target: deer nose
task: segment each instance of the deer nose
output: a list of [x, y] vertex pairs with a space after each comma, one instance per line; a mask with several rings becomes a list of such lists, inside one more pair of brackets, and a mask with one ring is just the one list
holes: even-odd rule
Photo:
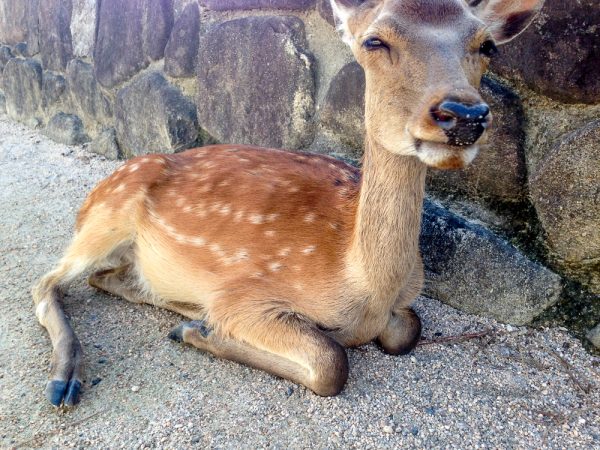
[[435, 122], [444, 132], [448, 138], [448, 144], [456, 146], [464, 146], [473, 145], [483, 133], [489, 124], [489, 116], [490, 110], [488, 105], [484, 103], [480, 103], [471, 105], [454, 101], [444, 101], [437, 106], [431, 109], [431, 115]]

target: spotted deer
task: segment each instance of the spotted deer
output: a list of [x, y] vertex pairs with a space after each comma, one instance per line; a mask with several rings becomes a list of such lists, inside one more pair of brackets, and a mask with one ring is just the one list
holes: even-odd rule
[[497, 46], [522, 32], [540, 9], [544, 0], [330, 0], [341, 35], [366, 73], [365, 128], [365, 152], [361, 171], [335, 159], [321, 155], [237, 145], [215, 145], [171, 155], [147, 155], [130, 160], [92, 190], [79, 211], [73, 240], [57, 267], [42, 278], [33, 290], [37, 319], [48, 331], [53, 347], [51, 372], [45, 395], [52, 404], [70, 406], [78, 402], [82, 377], [82, 347], [62, 309], [60, 294], [70, 281], [90, 270], [89, 285], [136, 303], [148, 303], [174, 311], [192, 320], [175, 327], [169, 337], [224, 358], [246, 364], [303, 385], [321, 396], [337, 395], [348, 380], [348, 360], [344, 349], [377, 340], [384, 351], [395, 356], [411, 352], [421, 336], [421, 321], [410, 306], [422, 287], [423, 271], [418, 245], [426, 168], [454, 169], [469, 165], [484, 142], [491, 119], [489, 109], [478, 93], [479, 82]]

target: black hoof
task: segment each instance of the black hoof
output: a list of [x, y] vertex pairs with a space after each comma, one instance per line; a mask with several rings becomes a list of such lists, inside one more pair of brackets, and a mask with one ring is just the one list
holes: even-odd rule
[[57, 407], [61, 405], [64, 396], [67, 389], [67, 382], [59, 380], [52, 380], [47, 383], [45, 391], [46, 397], [51, 404]]
[[183, 324], [182, 324], [172, 329], [168, 335], [168, 338], [179, 343], [183, 343], [183, 328], [184, 328]]
[[81, 384], [80, 380], [71, 380], [68, 382], [60, 380], [52, 380], [47, 383], [45, 391], [46, 398], [53, 406], [58, 407], [64, 404], [64, 406], [71, 407], [77, 404], [80, 398]]
[[78, 380], [71, 380], [68, 384], [65, 396], [64, 397], [64, 405], [70, 407], [75, 405], [79, 402], [81, 387], [81, 382]]
[[202, 337], [207, 338], [211, 334], [212, 330], [202, 319], [198, 321], [184, 322], [172, 329], [170, 333], [168, 334], [168, 338], [175, 341], [180, 343], [184, 342], [183, 335], [185, 328], [198, 330], [198, 331]]

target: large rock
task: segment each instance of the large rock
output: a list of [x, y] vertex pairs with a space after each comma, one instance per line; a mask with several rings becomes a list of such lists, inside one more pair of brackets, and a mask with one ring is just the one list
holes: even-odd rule
[[49, 71], [44, 71], [43, 75], [42, 92], [42, 106], [44, 110], [50, 109], [60, 101], [66, 89], [66, 80], [62, 75]]
[[308, 50], [303, 24], [297, 17], [263, 16], [232, 20], [215, 26], [202, 37], [199, 50], [198, 87], [198, 115], [203, 127], [218, 141], [290, 148], [295, 149], [306, 145], [313, 140], [312, 118], [314, 111], [314, 95], [315, 89], [312, 58]]
[[42, 0], [39, 5], [39, 41], [41, 58], [44, 68], [56, 71], [64, 71], [73, 54], [71, 34], [70, 28], [72, 9], [72, 4], [71, 0]]
[[107, 97], [103, 94], [94, 76], [93, 67], [89, 64], [77, 59], [73, 59], [68, 64], [66, 73], [71, 110], [79, 114], [88, 128], [92, 128], [99, 124], [106, 124], [112, 116], [112, 110], [110, 102]]
[[526, 186], [527, 172], [524, 147], [525, 135], [522, 125], [525, 121], [522, 105], [518, 96], [508, 88], [489, 78], [484, 78], [482, 83], [481, 90], [484, 99], [490, 106], [494, 119], [489, 138], [489, 145], [482, 148], [479, 154], [470, 166], [462, 170], [450, 171], [428, 170], [428, 189], [438, 193], [451, 194], [460, 193], [474, 199], [482, 198], [490, 200], [505, 202], [518, 202], [524, 200], [526, 196]]
[[531, 197], [547, 237], [547, 242], [553, 255], [557, 258], [566, 271], [591, 287], [594, 292], [600, 293], [600, 119], [562, 138], [538, 166], [529, 181]]
[[543, 311], [557, 301], [561, 292], [561, 282], [560, 277], [544, 267], [529, 260], [515, 248], [481, 226], [470, 223], [456, 215], [426, 200], [424, 210], [421, 237], [421, 249], [426, 272], [425, 294], [467, 312], [491, 317], [502, 322], [518, 325], [527, 324]]
[[173, 0], [146, 0], [143, 25], [143, 38], [145, 54], [148, 59], [155, 61], [163, 58], [165, 47], [170, 36], [174, 21]]
[[0, 0], [0, 42], [11, 45], [22, 43], [27, 43], [28, 52], [26, 56], [32, 56], [38, 53], [39, 49], [38, 42], [38, 16], [39, 0]]
[[493, 62], [492, 69], [503, 76], [520, 78], [535, 90], [558, 100], [569, 102], [600, 103], [600, 78], [599, 74], [600, 60], [600, 4], [597, 0], [579, 0], [575, 1], [555, 0], [546, 0], [545, 5], [536, 21], [520, 36], [512, 42], [502, 47], [500, 54]]
[[42, 107], [42, 67], [37, 61], [30, 59], [13, 58], [9, 60], [5, 67], [3, 74], [3, 86], [6, 98], [6, 108], [8, 116], [13, 119], [23, 122], [28, 122], [32, 119], [42, 116], [41, 105]]
[[187, 6], [181, 14], [174, 26], [170, 37], [165, 49], [165, 62], [164, 69], [167, 74], [174, 77], [190, 77], [195, 75], [196, 71], [196, 64], [198, 55], [200, 20], [200, 15], [198, 6], [195, 2]]
[[89, 139], [85, 132], [83, 124], [79, 117], [75, 115], [67, 114], [60, 112], [51, 118], [45, 130], [45, 134], [51, 139], [57, 142], [68, 145], [77, 145], [89, 141]]
[[173, 21], [173, 0], [129, 0], [124, 2], [120, 0], [104, 0], [99, 3], [94, 54], [95, 73], [98, 80], [103, 87], [113, 87], [128, 80], [141, 70], [147, 67], [150, 61], [162, 58], [165, 46], [169, 37]]
[[246, 10], [266, 8], [271, 9], [300, 10], [304, 10], [312, 8], [315, 4], [315, 0], [200, 0], [200, 3], [204, 6], [212, 10], [218, 11], [227, 10]]
[[171, 153], [183, 150], [192, 146], [196, 143], [198, 135], [198, 124], [194, 104], [185, 97], [178, 89], [167, 82], [162, 75], [156, 72], [139, 75], [127, 86], [118, 91], [115, 109], [116, 128], [118, 143], [125, 157], [130, 157], [143, 154], [164, 152]]
[[320, 120], [323, 128], [345, 145], [358, 151], [363, 146], [365, 129], [364, 124], [365, 82], [364, 70], [357, 62], [351, 62], [343, 67], [332, 80], [323, 103], [320, 109]]
[[102, 155], [108, 159], [115, 160], [122, 158], [121, 152], [116, 139], [116, 132], [114, 128], [107, 128], [109, 129], [102, 130], [94, 140], [90, 143], [89, 149], [91, 152]]
[[96, 16], [97, 0], [72, 0], [73, 7], [70, 28], [72, 38], [73, 54], [77, 57], [87, 57], [92, 55], [93, 49], [96, 20]]

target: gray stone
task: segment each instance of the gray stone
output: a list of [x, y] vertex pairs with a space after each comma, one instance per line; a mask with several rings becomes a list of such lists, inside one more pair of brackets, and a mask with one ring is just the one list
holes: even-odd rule
[[10, 47], [6, 46], [0, 46], [0, 74], [1, 74], [9, 60], [13, 58], [14, 56]]
[[96, 17], [97, 0], [72, 0], [73, 5], [72, 16], [70, 27], [72, 39], [73, 53], [75, 57], [84, 57], [91, 56], [93, 51], [94, 37]]
[[303, 10], [313, 8], [315, 4], [315, 0], [200, 0], [201, 4], [209, 9], [217, 11], [228, 10], [246, 10], [266, 8], [270, 9]]
[[66, 80], [62, 75], [49, 71], [44, 71], [43, 75], [42, 94], [42, 106], [45, 110], [53, 106], [58, 103], [65, 91], [66, 87]]
[[70, 26], [72, 10], [72, 4], [71, 0], [42, 0], [39, 5], [39, 40], [41, 57], [44, 68], [56, 71], [64, 71], [73, 54]]
[[458, 193], [473, 199], [485, 199], [504, 202], [519, 202], [525, 199], [527, 190], [526, 185], [527, 172], [524, 147], [525, 135], [522, 125], [525, 121], [522, 105], [518, 96], [508, 88], [487, 77], [482, 80], [481, 91], [484, 99], [490, 106], [494, 118], [489, 137], [489, 145], [483, 147], [472, 164], [464, 170], [428, 170], [428, 189], [433, 192], [453, 195]]
[[521, 325], [529, 323], [544, 310], [558, 301], [561, 291], [561, 281], [560, 277], [544, 267], [527, 259], [524, 255], [512, 246], [481, 226], [470, 223], [427, 200], [424, 206], [423, 221], [421, 233], [421, 249], [426, 272], [425, 294], [440, 300], [466, 312], [487, 316], [506, 323]]
[[552, 254], [565, 271], [589, 287], [596, 293], [600, 293], [600, 147], [600, 120], [590, 123], [582, 128], [565, 136], [559, 141], [531, 175], [529, 182], [531, 197], [541, 223], [545, 231], [548, 245]]
[[155, 61], [163, 58], [165, 47], [170, 36], [174, 21], [173, 4], [173, 0], [147, 0], [144, 11], [143, 30], [143, 38], [145, 54], [148, 59]]
[[0, 116], [4, 116], [6, 113], [6, 99], [4, 94], [0, 91]]
[[198, 4], [194, 3], [186, 7], [176, 22], [165, 50], [165, 62], [164, 69], [167, 74], [174, 77], [190, 77], [195, 75], [196, 71], [196, 65], [198, 54], [200, 19]]
[[362, 67], [357, 62], [351, 62], [344, 66], [332, 80], [323, 103], [320, 109], [320, 118], [323, 128], [333, 135], [345, 145], [358, 151], [363, 147], [365, 128], [364, 129], [365, 77]]
[[68, 64], [66, 73], [71, 109], [81, 116], [81, 117], [88, 128], [95, 127], [96, 124], [106, 124], [112, 116], [112, 108], [109, 100], [102, 92], [99, 85], [94, 76], [93, 67], [89, 64], [77, 59], [73, 59]]
[[4, 0], [0, 0], [0, 42], [12, 45], [19, 43], [27, 40], [27, 17], [29, 12], [27, 1]]
[[600, 349], [600, 324], [598, 324], [598, 325], [589, 331], [586, 336], [589, 341], [596, 347]]
[[533, 89], [558, 100], [577, 103], [600, 103], [600, 78], [598, 70], [600, 66], [600, 33], [598, 27], [600, 23], [600, 2], [593, 0], [566, 1], [562, 0], [547, 0], [540, 15], [530, 27], [518, 38], [502, 47], [500, 54], [493, 60], [492, 67], [494, 71], [506, 77], [521, 79]]
[[30, 59], [13, 58], [9, 60], [4, 69], [3, 76], [3, 86], [6, 99], [6, 108], [8, 116], [13, 119], [18, 121], [25, 122], [29, 119], [42, 115], [41, 109], [42, 103], [42, 67], [37, 61]]
[[116, 132], [114, 128], [102, 130], [95, 139], [90, 143], [89, 149], [91, 152], [102, 155], [108, 159], [115, 160], [120, 159], [122, 156], [116, 138]]
[[89, 137], [86, 135], [83, 124], [80, 118], [75, 115], [60, 112], [51, 118], [44, 132], [49, 138], [57, 142], [69, 145], [77, 145], [89, 141]]
[[170, 35], [173, 24], [173, 0], [129, 0], [125, 2], [118, 0], [104, 0], [99, 3], [94, 51], [94, 61], [96, 77], [100, 84], [105, 87], [113, 87], [128, 80], [140, 71], [148, 66], [150, 61], [159, 59], [163, 57], [165, 47]]
[[199, 50], [198, 87], [198, 115], [204, 129], [218, 141], [280, 147], [293, 149], [305, 146], [312, 141], [315, 132], [311, 123], [314, 112], [314, 96], [315, 88], [312, 57], [309, 52], [302, 21], [295, 17], [275, 16], [263, 16], [238, 19], [216, 25], [202, 37]]
[[95, 45], [93, 54], [96, 78], [100, 84], [106, 87], [112, 87], [127, 80], [144, 68], [148, 66], [148, 62], [145, 56], [142, 35], [143, 0], [103, 0], [99, 5], [97, 20]]
[[118, 91], [115, 109], [115, 116], [117, 139], [124, 156], [128, 158], [137, 155], [152, 153], [171, 153], [183, 150], [192, 146], [196, 143], [198, 136], [198, 123], [194, 104], [189, 100], [175, 87], [169, 84], [160, 73], [152, 72], [138, 75], [129, 85]]

